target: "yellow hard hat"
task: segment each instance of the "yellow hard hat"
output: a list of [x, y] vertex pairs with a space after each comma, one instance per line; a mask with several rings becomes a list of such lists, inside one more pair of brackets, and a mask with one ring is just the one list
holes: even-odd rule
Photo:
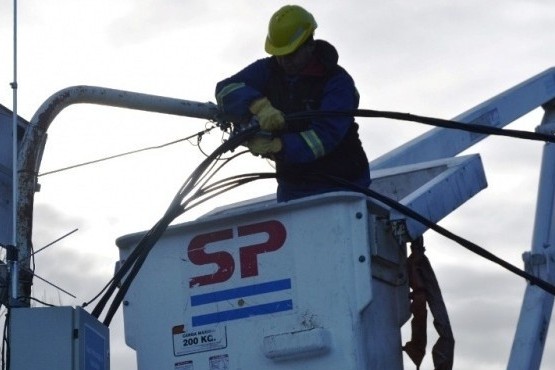
[[268, 33], [265, 44], [265, 51], [271, 55], [280, 56], [289, 54], [293, 52], [309, 38], [317, 27], [317, 24], [312, 14], [307, 11], [302, 7], [294, 5], [286, 5], [275, 12], [270, 21]]

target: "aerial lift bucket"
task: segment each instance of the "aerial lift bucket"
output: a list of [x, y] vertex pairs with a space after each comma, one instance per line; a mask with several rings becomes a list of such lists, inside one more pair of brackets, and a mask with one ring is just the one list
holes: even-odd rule
[[[400, 328], [410, 317], [409, 308], [405, 245], [392, 238], [386, 215], [387, 211], [360, 194], [341, 192], [316, 196], [281, 204], [268, 200], [218, 209], [194, 221], [170, 227], [152, 250], [126, 296], [123, 307], [126, 343], [137, 352], [138, 369], [214, 370], [219, 369], [358, 370], [379, 369], [402, 370], [403, 362]], [[128, 256], [142, 235], [138, 233], [119, 238], [117, 243], [122, 261]]]

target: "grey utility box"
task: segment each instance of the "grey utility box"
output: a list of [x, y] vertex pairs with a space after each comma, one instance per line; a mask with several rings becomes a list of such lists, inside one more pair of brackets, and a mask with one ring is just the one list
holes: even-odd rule
[[9, 337], [10, 343], [10, 369], [17, 370], [109, 370], [109, 329], [80, 307], [42, 307], [38, 308], [11, 308], [10, 317]]

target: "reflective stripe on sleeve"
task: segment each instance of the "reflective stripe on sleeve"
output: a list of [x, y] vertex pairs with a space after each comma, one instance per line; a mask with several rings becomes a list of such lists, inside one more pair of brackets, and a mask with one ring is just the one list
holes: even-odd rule
[[325, 153], [325, 152], [323, 144], [319, 138], [314, 130], [307, 130], [309, 131], [304, 131], [300, 133], [301, 136], [305, 141], [313, 153], [316, 159], [317, 158], [322, 157]]
[[220, 92], [216, 94], [216, 98], [218, 105], [222, 106], [224, 97], [230, 93], [245, 86], [245, 83], [240, 82], [242, 83], [232, 83], [228, 85], [225, 86]]

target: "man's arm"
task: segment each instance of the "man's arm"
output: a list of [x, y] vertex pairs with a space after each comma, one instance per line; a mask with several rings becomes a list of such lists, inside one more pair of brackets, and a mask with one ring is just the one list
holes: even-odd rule
[[256, 61], [234, 75], [219, 82], [216, 86], [215, 95], [219, 107], [229, 118], [237, 120], [248, 120], [252, 114], [249, 110], [249, 108], [253, 101], [263, 97], [262, 90], [268, 78], [268, 58], [264, 58]]
[[[313, 161], [325, 155], [334, 150], [343, 139], [350, 127], [354, 122], [353, 117], [320, 117], [312, 119], [309, 129], [300, 133], [288, 133], [281, 135], [283, 146], [282, 150], [279, 156], [281, 160], [291, 163], [305, 163]], [[350, 110], [357, 109], [359, 100], [357, 90], [351, 77], [345, 72], [341, 72], [331, 78], [325, 86], [320, 108], [323, 111]]]

